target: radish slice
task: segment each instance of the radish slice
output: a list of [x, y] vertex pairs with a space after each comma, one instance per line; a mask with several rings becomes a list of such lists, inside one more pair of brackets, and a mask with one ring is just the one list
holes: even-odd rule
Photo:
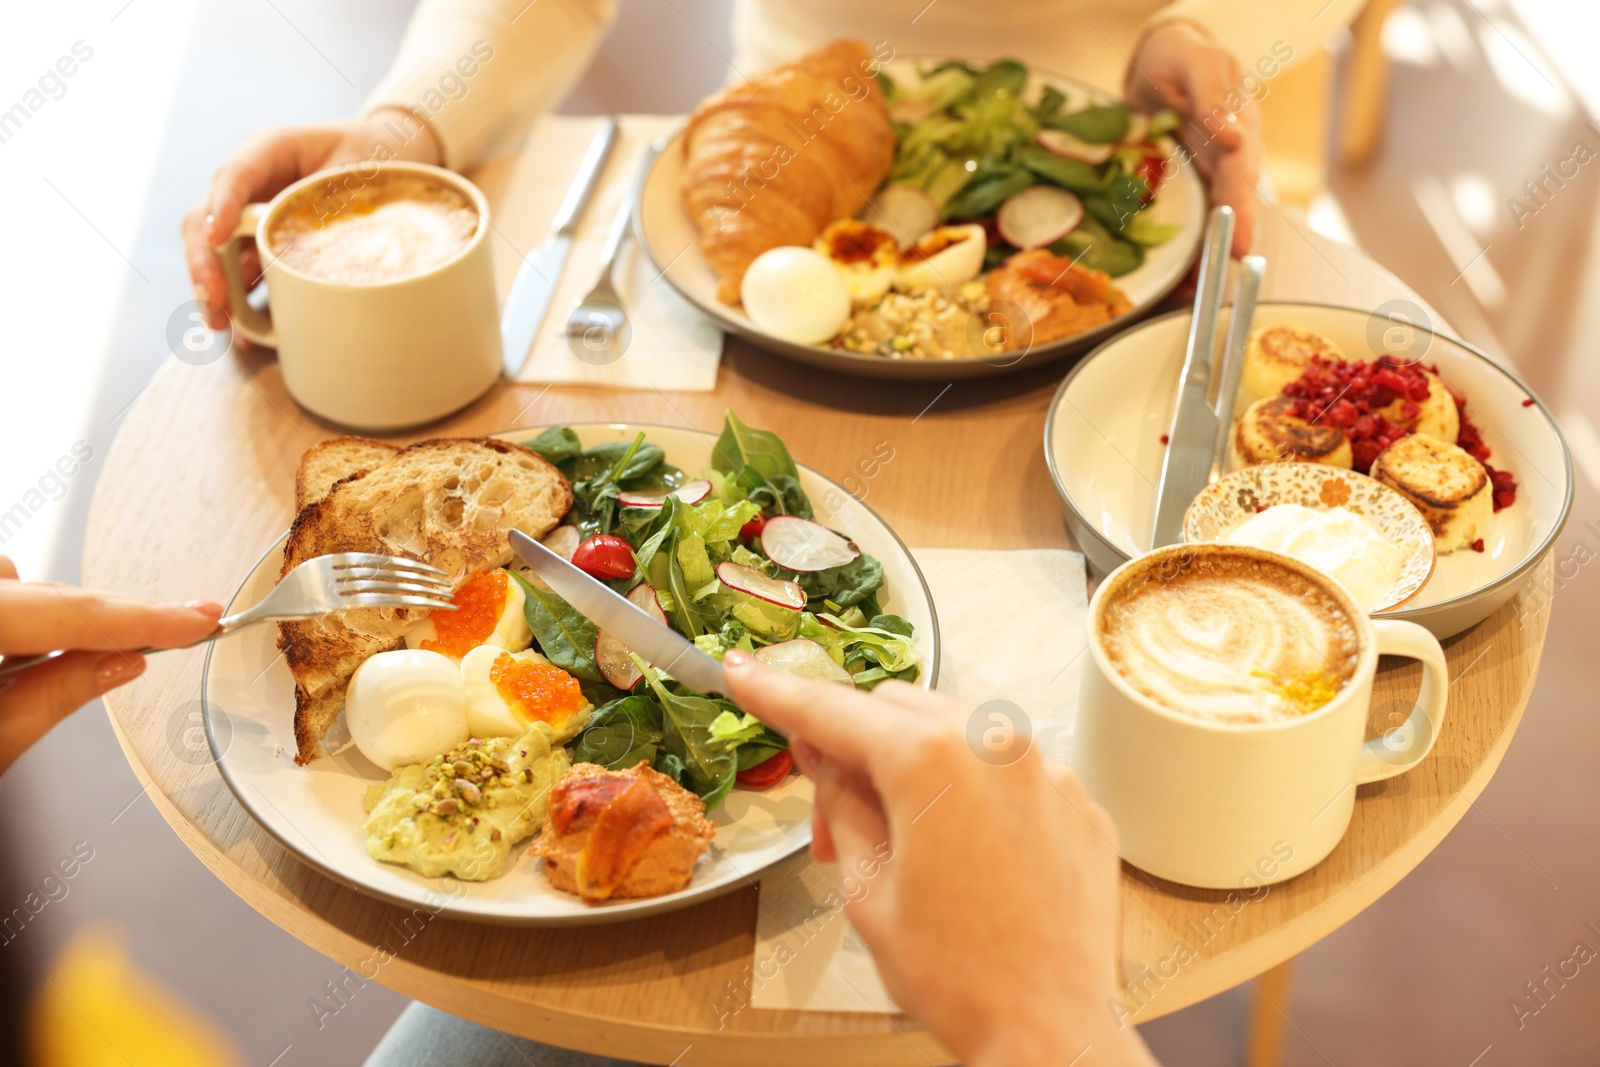
[[675, 496], [686, 505], [694, 505], [704, 500], [712, 492], [712, 485], [708, 480], [698, 479], [689, 482], [677, 489], [669, 492], [653, 493], [644, 493], [628, 491], [619, 492], [618, 500], [623, 506], [638, 508], [661, 508], [668, 496]]
[[667, 624], [667, 618], [658, 598], [655, 588], [647, 583], [641, 583], [627, 593], [627, 599], [646, 611], [660, 623]]
[[1111, 144], [1098, 144], [1087, 142], [1065, 131], [1050, 129], [1041, 129], [1034, 138], [1039, 145], [1055, 155], [1093, 165], [1103, 164], [1109, 159], [1116, 147]]
[[869, 202], [859, 217], [864, 221], [885, 230], [894, 236], [900, 250], [909, 247], [939, 222], [939, 208], [932, 196], [918, 187], [904, 184], [892, 184], [882, 189]]
[[1130, 115], [1128, 128], [1121, 140], [1122, 145], [1138, 145], [1143, 144], [1148, 136], [1150, 125], [1150, 117], [1143, 112], [1133, 111]]
[[784, 608], [797, 611], [805, 607], [807, 596], [803, 589], [796, 583], [773, 578], [753, 568], [729, 562], [722, 562], [716, 568], [717, 579], [727, 588]]
[[798, 572], [812, 572], [842, 566], [851, 562], [861, 554], [855, 544], [816, 522], [792, 516], [778, 516], [767, 521], [761, 533], [761, 546], [766, 555], [781, 567]]
[[606, 681], [620, 689], [629, 690], [642, 678], [642, 672], [631, 656], [631, 650], [622, 642], [604, 630], [599, 630], [596, 636], [593, 649], [596, 666]]
[[1033, 185], [1007, 199], [998, 210], [997, 223], [1000, 234], [1009, 243], [1024, 250], [1046, 246], [1061, 238], [1079, 225], [1083, 218], [1083, 208], [1077, 197], [1062, 189], [1048, 185]]
[[580, 533], [574, 525], [564, 524], [557, 527], [544, 538], [541, 543], [547, 548], [569, 562], [581, 541]]
[[[618, 688], [631, 689], [642, 676], [642, 672], [631, 656], [632, 649], [603, 629], [597, 632], [594, 647], [596, 665], [605, 679]], [[648, 613], [659, 622], [666, 626], [667, 619], [654, 587], [647, 583], [641, 583], [628, 592], [627, 599]]]
[[846, 669], [835, 662], [821, 645], [806, 638], [797, 638], [759, 648], [754, 654], [756, 659], [777, 669], [799, 676], [819, 681], [853, 685], [855, 680]]

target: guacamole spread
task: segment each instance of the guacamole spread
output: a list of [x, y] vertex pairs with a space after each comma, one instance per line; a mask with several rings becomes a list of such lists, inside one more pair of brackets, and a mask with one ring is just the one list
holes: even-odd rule
[[550, 789], [570, 765], [566, 749], [552, 746], [549, 726], [535, 722], [521, 736], [474, 739], [426, 763], [401, 766], [386, 782], [370, 786], [364, 802], [369, 816], [363, 826], [370, 854], [379, 860], [400, 864], [430, 878], [450, 873], [461, 879], [479, 881], [500, 877], [506, 872], [511, 849], [538, 829], [544, 817]]

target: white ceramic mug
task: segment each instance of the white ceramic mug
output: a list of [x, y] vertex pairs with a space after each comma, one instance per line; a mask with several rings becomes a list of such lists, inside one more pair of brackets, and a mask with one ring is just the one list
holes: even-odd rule
[[[1338, 583], [1296, 560], [1259, 549], [1211, 543], [1170, 546], [1131, 560], [1106, 577], [1089, 605], [1089, 660], [1083, 669], [1072, 762], [1089, 795], [1107, 810], [1117, 829], [1121, 854], [1132, 864], [1167, 880], [1204, 888], [1247, 888], [1283, 881], [1313, 867], [1333, 850], [1349, 826], [1358, 786], [1392, 777], [1418, 765], [1431, 749], [1445, 715], [1448, 678], [1445, 656], [1436, 638], [1416, 623], [1369, 619]], [[1110, 596], [1156, 567], [1181, 565], [1185, 558], [1207, 553], [1266, 557], [1309, 578], [1335, 599], [1356, 626], [1359, 650], [1354, 673], [1332, 700], [1302, 717], [1265, 723], [1223, 723], [1170, 710], [1134, 689], [1110, 662], [1103, 641], [1105, 607]], [[1397, 655], [1420, 660], [1424, 672], [1417, 702], [1405, 724], [1376, 739], [1365, 738], [1378, 655]]]
[[[483, 394], [498, 377], [502, 366], [501, 334], [488, 233], [490, 209], [482, 192], [465, 178], [437, 166], [393, 161], [359, 163], [317, 172], [284, 189], [269, 203], [247, 204], [232, 239], [219, 250], [229, 282], [229, 306], [233, 331], [258, 344], [276, 348], [286, 387], [295, 400], [313, 414], [337, 425], [371, 431], [391, 431], [426, 424], [459, 410]], [[334, 200], [391, 172], [429, 177], [458, 191], [474, 206], [481, 220], [472, 239], [456, 256], [424, 273], [393, 281], [355, 286], [323, 280], [294, 269], [273, 255], [266, 239], [281, 211], [299, 204], [318, 185]], [[253, 236], [262, 259], [270, 308], [266, 313], [250, 306], [239, 262], [240, 243]]]

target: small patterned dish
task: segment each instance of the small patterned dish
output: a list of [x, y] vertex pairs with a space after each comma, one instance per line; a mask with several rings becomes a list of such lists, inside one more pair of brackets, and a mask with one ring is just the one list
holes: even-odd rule
[[1263, 464], [1235, 470], [1200, 491], [1185, 513], [1183, 528], [1185, 542], [1213, 541], [1263, 509], [1278, 504], [1296, 504], [1322, 511], [1341, 506], [1370, 522], [1382, 536], [1405, 552], [1406, 560], [1398, 577], [1372, 611], [1372, 615], [1394, 610], [1416, 595], [1431, 577], [1436, 559], [1432, 532], [1422, 514], [1403, 495], [1365, 475], [1320, 464], [1289, 462]]

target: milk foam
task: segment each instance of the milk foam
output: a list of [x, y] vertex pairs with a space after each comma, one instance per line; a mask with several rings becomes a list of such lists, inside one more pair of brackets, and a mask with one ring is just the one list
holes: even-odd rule
[[1275, 691], [1286, 681], [1320, 673], [1342, 684], [1353, 674], [1359, 651], [1357, 630], [1336, 600], [1320, 587], [1296, 573], [1264, 562], [1193, 562], [1172, 580], [1163, 580], [1155, 573], [1122, 586], [1102, 610], [1102, 642], [1113, 666], [1137, 691], [1170, 709], [1213, 721], [1265, 722], [1298, 717], [1304, 712]]
[[328, 197], [309, 201], [283, 214], [269, 237], [278, 257], [288, 266], [322, 280], [353, 286], [394, 281], [422, 274], [453, 258], [471, 241], [478, 227], [478, 212], [454, 190], [416, 178], [389, 178], [339, 199]]

